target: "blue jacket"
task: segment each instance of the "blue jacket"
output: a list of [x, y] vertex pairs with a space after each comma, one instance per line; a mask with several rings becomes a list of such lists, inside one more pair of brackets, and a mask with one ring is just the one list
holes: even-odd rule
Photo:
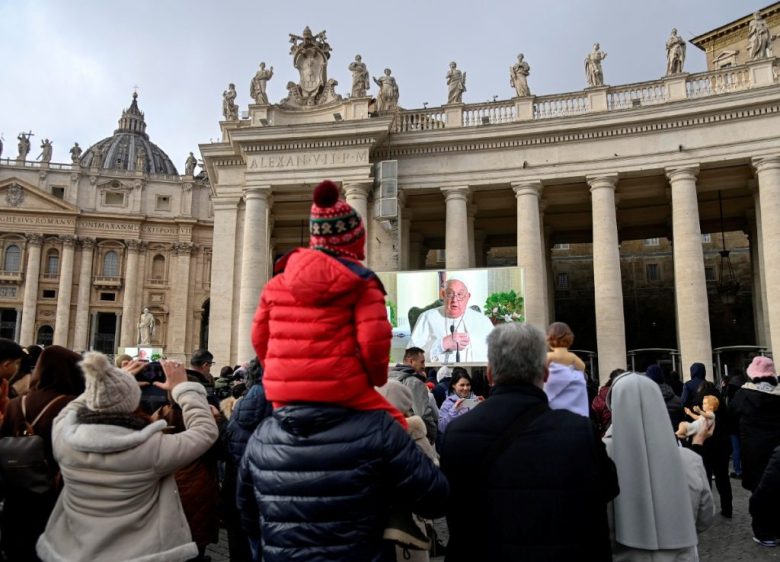
[[382, 561], [382, 535], [391, 508], [398, 507], [432, 519], [443, 514], [449, 489], [446, 478], [418, 448], [399, 424], [383, 411], [359, 411], [322, 404], [295, 404], [280, 408], [252, 435], [239, 470], [238, 503], [245, 531], [255, 537], [262, 527], [264, 562]]
[[239, 465], [250, 437], [263, 420], [271, 415], [272, 405], [266, 398], [262, 382], [256, 382], [237, 403], [227, 425], [225, 438], [227, 443], [227, 450], [235, 466]]

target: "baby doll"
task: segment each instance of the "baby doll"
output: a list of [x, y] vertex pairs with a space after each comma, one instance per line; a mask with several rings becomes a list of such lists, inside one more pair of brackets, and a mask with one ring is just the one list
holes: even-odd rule
[[705, 426], [715, 422], [715, 412], [718, 410], [719, 402], [718, 398], [712, 395], [708, 395], [703, 398], [702, 409], [695, 405], [692, 412], [688, 407], [684, 409], [685, 413], [695, 420], [692, 422], [680, 422], [676, 436], [681, 440], [694, 435], [705, 429]]

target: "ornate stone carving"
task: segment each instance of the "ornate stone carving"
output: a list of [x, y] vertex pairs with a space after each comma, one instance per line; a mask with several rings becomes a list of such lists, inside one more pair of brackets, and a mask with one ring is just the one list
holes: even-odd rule
[[601, 51], [599, 43], [595, 43], [591, 52], [585, 57], [585, 69], [587, 82], [589, 87], [599, 87], [604, 85], [602, 62], [606, 57], [608, 53]]
[[139, 345], [148, 345], [150, 344], [155, 331], [155, 316], [145, 307], [140, 317], [140, 320], [138, 324], [138, 341]]
[[43, 170], [39, 171], [39, 178], [41, 181], [45, 180], [48, 175], [48, 173], [46, 170]]
[[69, 150], [71, 157], [72, 163], [76, 164], [79, 163], [82, 153], [82, 149], [76, 141], [73, 147]]
[[223, 104], [222, 108], [223, 114], [224, 121], [238, 121], [238, 106], [235, 102], [237, 95], [234, 83], [230, 83], [227, 90], [223, 91]]
[[6, 191], [6, 201], [10, 206], [15, 207], [20, 207], [23, 202], [25, 197], [25, 193], [22, 187], [17, 184], [12, 184]]
[[32, 132], [25, 133], [23, 132], [17, 136], [18, 141], [18, 153], [17, 160], [22, 161], [26, 160], [31, 148], [30, 137], [33, 136]]
[[686, 43], [677, 33], [676, 28], [673, 28], [670, 36], [666, 42], [667, 64], [666, 76], [682, 73], [686, 54]]
[[447, 104], [462, 103], [462, 98], [463, 94], [466, 90], [466, 74], [457, 68], [457, 64], [454, 61], [449, 64], [449, 70], [446, 75], [446, 81], [448, 88], [448, 95]]
[[190, 256], [195, 248], [195, 244], [188, 242], [178, 242], [171, 245], [172, 249], [177, 256]]
[[327, 79], [327, 64], [330, 57], [331, 47], [327, 42], [325, 30], [315, 35], [308, 26], [304, 30], [302, 35], [289, 34], [291, 46], [290, 52], [293, 56], [293, 64], [299, 72], [300, 80], [298, 84], [291, 82], [287, 84], [288, 96], [281, 102], [282, 106], [295, 109], [309, 108], [341, 100], [341, 96], [335, 93], [336, 81]]
[[97, 180], [98, 179], [96, 175], [90, 175], [89, 177], [89, 181], [92, 186], [93, 186], [96, 184]]
[[37, 246], [41, 246], [43, 242], [43, 235], [35, 233], [26, 235], [28, 245]]
[[81, 247], [84, 249], [91, 249], [95, 247], [96, 242], [95, 238], [87, 237], [80, 237], [79, 239]]
[[351, 96], [352, 98], [361, 97], [365, 97], [370, 86], [369, 74], [366, 65], [362, 62], [362, 58], [360, 54], [357, 54], [354, 61], [348, 67], [352, 74], [352, 83]]
[[41, 153], [38, 158], [40, 158], [43, 163], [49, 163], [52, 157], [53, 149], [52, 141], [47, 138], [42, 140], [41, 147]]
[[75, 246], [77, 242], [77, 237], [73, 235], [62, 235], [61, 234], [60, 239], [63, 245], [63, 247], [75, 247]]
[[143, 147], [140, 147], [136, 154], [135, 163], [135, 171], [145, 173], [146, 171], [146, 152]]
[[266, 105], [269, 103], [266, 91], [267, 82], [273, 77], [273, 66], [266, 70], [266, 63], [261, 61], [259, 68], [251, 82], [250, 87], [250, 96], [254, 99], [256, 104]]
[[748, 55], [750, 60], [757, 60], [773, 56], [770, 31], [765, 21], [758, 11], [754, 13], [753, 18], [749, 23], [748, 38]]
[[524, 56], [522, 53], [517, 55], [517, 62], [510, 67], [510, 85], [514, 87], [518, 97], [523, 97], [531, 95], [527, 80], [530, 73], [530, 67], [528, 63], [524, 61]]
[[392, 111], [398, 108], [399, 90], [396, 80], [391, 74], [391, 69], [387, 68], [384, 71], [384, 75], [379, 78], [374, 77], [373, 80], [379, 87], [379, 92], [377, 96], [377, 110], [380, 112]]
[[140, 251], [142, 246], [141, 241], [137, 240], [134, 240], [130, 239], [132, 240], [127, 240], [127, 249], [132, 252], [138, 252]]
[[190, 176], [194, 175], [194, 171], [197, 164], [197, 160], [194, 156], [193, 152], [190, 152], [185, 162], [185, 175]]
[[103, 159], [103, 151], [101, 147], [96, 145], [91, 149], [92, 153], [92, 157], [91, 166], [93, 168], [99, 169], [102, 165]]

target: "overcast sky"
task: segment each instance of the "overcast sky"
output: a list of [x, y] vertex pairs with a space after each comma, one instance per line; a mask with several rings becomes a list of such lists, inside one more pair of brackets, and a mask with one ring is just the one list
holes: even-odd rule
[[[261, 60], [274, 67], [275, 75], [268, 85], [269, 100], [274, 104], [286, 95], [285, 83], [299, 80], [289, 52], [288, 33], [300, 34], [307, 24], [315, 34], [324, 29], [333, 49], [327, 74], [339, 82], [337, 93], [347, 94], [352, 84], [347, 66], [359, 52], [373, 77], [390, 67], [399, 84], [401, 106], [408, 108], [439, 105], [446, 101], [445, 74], [452, 59], [467, 73], [466, 104], [513, 97], [507, 70], [521, 51], [532, 68], [528, 83], [534, 95], [579, 91], [586, 85], [583, 60], [595, 41], [609, 54], [603, 65], [606, 84], [617, 85], [656, 79], [665, 72], [665, 42], [673, 26], [687, 40], [772, 3], [766, 0], [585, 0], [438, 2], [432, 0], [342, 1], [135, 0], [131, 1], [0, 0], [0, 132], [5, 136], [3, 158], [16, 156], [16, 134], [33, 130], [31, 159], [38, 155], [41, 138], [54, 140], [54, 162], [69, 162], [68, 150], [76, 140], [85, 148], [112, 134], [123, 109], [129, 105], [134, 86], [138, 86], [139, 104], [145, 115], [150, 139], [168, 153], [181, 173], [187, 153], [219, 136], [222, 92], [230, 81], [236, 83], [241, 111], [249, 104], [249, 83]], [[705, 70], [705, 54], [689, 44], [685, 69], [691, 73]]]

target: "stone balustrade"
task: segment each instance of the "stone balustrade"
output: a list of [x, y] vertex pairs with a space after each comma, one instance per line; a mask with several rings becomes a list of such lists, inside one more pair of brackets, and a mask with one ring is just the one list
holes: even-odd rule
[[503, 101], [489, 102], [481, 104], [469, 104], [463, 107], [463, 125], [464, 127], [506, 123], [517, 121], [517, 112], [515, 104], [512, 100]]
[[534, 98], [533, 109], [533, 119], [544, 119], [570, 116], [588, 112], [590, 108], [586, 92], [577, 92], [575, 93], [543, 96]]
[[[86, 175], [99, 171], [87, 167], [74, 166], [73, 164], [51, 162], [47, 163], [26, 160], [21, 162], [15, 158], [0, 158], [0, 165], [4, 166], [39, 169], [43, 171], [49, 170], [74, 171], [79, 171]], [[107, 177], [136, 177], [140, 175], [136, 171], [112, 169], [99, 169], [100, 175]], [[145, 176], [158, 181], [181, 181], [183, 176], [168, 174], [145, 173]]]
[[446, 124], [446, 117], [444, 109], [441, 107], [427, 109], [406, 111], [399, 111], [394, 120], [392, 128], [392, 132], [403, 132], [429, 130], [445, 128]]
[[663, 103], [670, 101], [669, 93], [665, 83], [662, 79], [654, 82], [648, 82], [625, 85], [613, 88], [609, 88], [607, 95], [607, 106], [610, 111]]
[[689, 98], [695, 98], [704, 97], [745, 90], [751, 88], [749, 72], [745, 64], [741, 66], [733, 67], [688, 75], [686, 83], [687, 94]]

